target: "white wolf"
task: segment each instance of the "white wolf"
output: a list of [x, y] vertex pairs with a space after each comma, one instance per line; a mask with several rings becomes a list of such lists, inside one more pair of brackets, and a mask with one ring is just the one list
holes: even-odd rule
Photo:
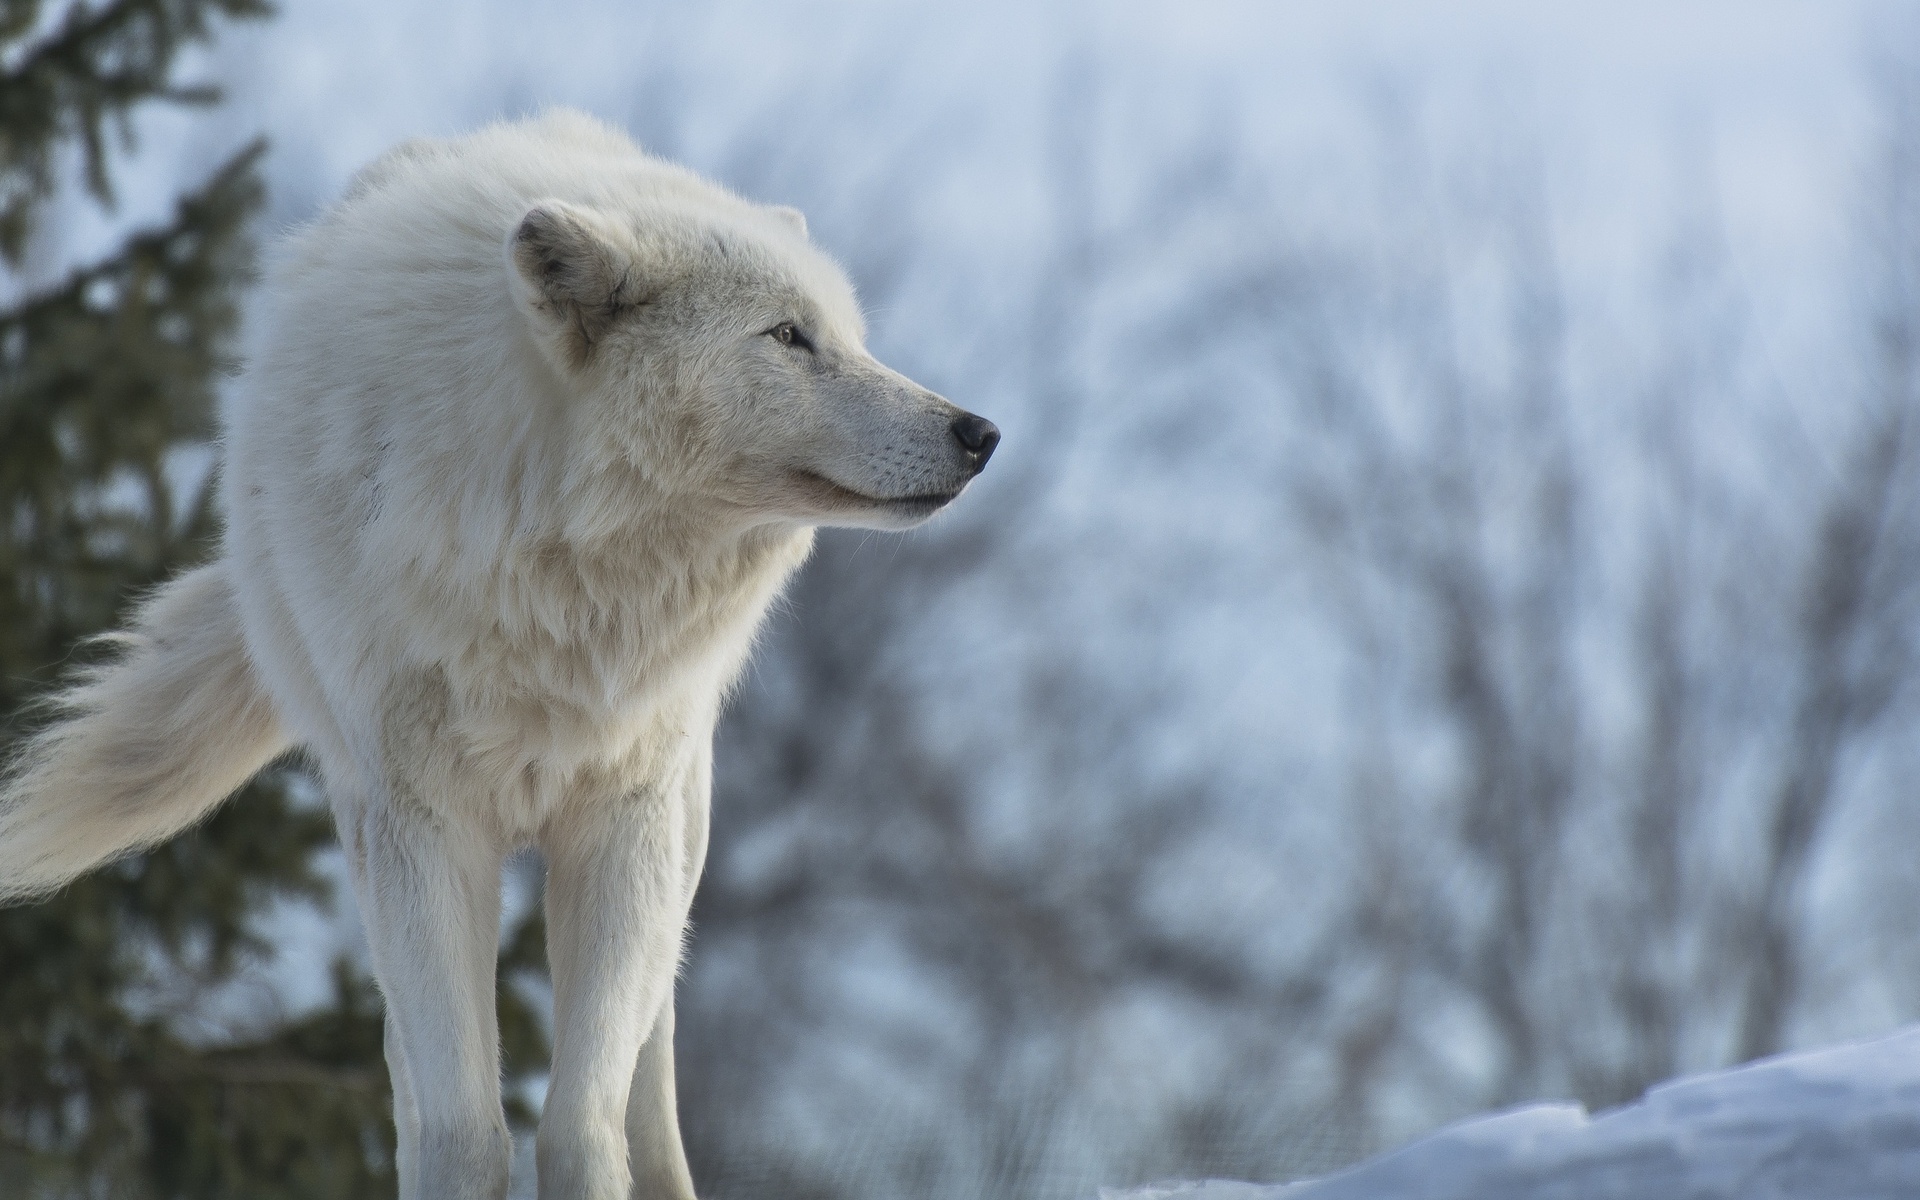
[[764, 611], [823, 524], [905, 529], [952, 502], [990, 457], [999, 431], [873, 360], [850, 286], [791, 210], [759, 206], [641, 152], [617, 130], [564, 111], [449, 141], [412, 141], [363, 170], [338, 205], [290, 239], [265, 282], [257, 356], [226, 416], [223, 556], [161, 588], [140, 611], [119, 658], [66, 692], [62, 717], [26, 746], [0, 794], [0, 896], [27, 896], [192, 824], [283, 749], [305, 747], [329, 791], [384, 996], [404, 1198], [502, 1197], [509, 1170], [493, 1005], [501, 863], [523, 843], [545, 852], [556, 1049], [536, 1154], [543, 1198], [691, 1197], [675, 1112], [671, 993], [686, 917], [707, 844], [711, 729]]

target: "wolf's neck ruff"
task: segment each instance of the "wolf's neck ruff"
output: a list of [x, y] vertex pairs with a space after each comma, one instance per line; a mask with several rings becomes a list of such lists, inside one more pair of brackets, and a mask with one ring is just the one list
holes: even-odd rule
[[[661, 547], [535, 543], [504, 555], [490, 585], [492, 621], [450, 620], [433, 666], [444, 672], [451, 703], [447, 733], [484, 762], [482, 773], [513, 782], [511, 796], [524, 796], [523, 776], [560, 784], [583, 769], [625, 775], [647, 770], [646, 761], [632, 761], [637, 747], [665, 725], [678, 730], [711, 706], [739, 673], [756, 627], [783, 583], [804, 559], [812, 543], [811, 530], [766, 525], [660, 551]], [[423, 611], [449, 611], [472, 594], [447, 595], [423, 577]]]

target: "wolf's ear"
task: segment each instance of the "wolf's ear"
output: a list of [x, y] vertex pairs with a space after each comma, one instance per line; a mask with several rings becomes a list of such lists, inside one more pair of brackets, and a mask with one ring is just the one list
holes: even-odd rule
[[506, 247], [516, 302], [528, 316], [559, 365], [577, 369], [590, 362], [596, 344], [621, 315], [645, 302], [629, 243], [620, 230], [594, 211], [556, 200], [541, 201], [526, 213], [509, 237]]
[[799, 209], [786, 206], [769, 206], [768, 213], [792, 229], [804, 241], [809, 235], [806, 218]]

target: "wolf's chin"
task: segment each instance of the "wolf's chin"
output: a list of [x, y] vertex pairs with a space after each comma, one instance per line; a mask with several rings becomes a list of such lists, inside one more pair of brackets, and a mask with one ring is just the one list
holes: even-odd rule
[[916, 524], [932, 516], [959, 496], [964, 487], [950, 492], [926, 493], [895, 497], [879, 497], [856, 491], [811, 471], [797, 470], [793, 474], [801, 484], [808, 500], [830, 510], [848, 510], [846, 516], [882, 513]]

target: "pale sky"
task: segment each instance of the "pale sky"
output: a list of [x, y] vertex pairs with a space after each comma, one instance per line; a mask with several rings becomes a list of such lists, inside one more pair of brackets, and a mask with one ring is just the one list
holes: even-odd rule
[[[576, 104], [649, 135], [647, 114], [669, 101], [680, 110], [681, 143], [666, 148], [719, 175], [743, 134], [811, 145], [850, 163], [905, 137], [937, 136], [967, 194], [972, 225], [954, 236], [991, 242], [1020, 220], [1020, 148], [1043, 122], [1067, 59], [1095, 60], [1142, 111], [1208, 98], [1249, 140], [1312, 159], [1359, 136], [1372, 98], [1387, 89], [1415, 101], [1444, 140], [1472, 142], [1491, 120], [1509, 123], [1551, 158], [1559, 208], [1581, 231], [1571, 252], [1609, 255], [1670, 206], [1674, 173], [1699, 172], [1716, 186], [1736, 260], [1760, 288], [1799, 288], [1809, 262], [1829, 260], [1871, 126], [1865, 83], [1872, 53], [1920, 27], [1920, 0], [1382, 0], [1028, 5], [995, 0], [961, 6], [832, 0], [822, 3], [635, 4], [606, 1], [409, 3], [403, 0], [287, 0], [273, 22], [228, 34], [203, 71], [227, 83], [230, 101], [220, 120], [148, 120], [144, 169], [132, 177], [125, 219], [165, 200], [164, 178], [200, 170], [250, 130], [269, 134], [276, 220], [307, 217], [362, 163], [406, 136], [451, 134], [481, 121], [550, 103]], [[75, 244], [104, 244], [109, 232], [77, 216]]]

